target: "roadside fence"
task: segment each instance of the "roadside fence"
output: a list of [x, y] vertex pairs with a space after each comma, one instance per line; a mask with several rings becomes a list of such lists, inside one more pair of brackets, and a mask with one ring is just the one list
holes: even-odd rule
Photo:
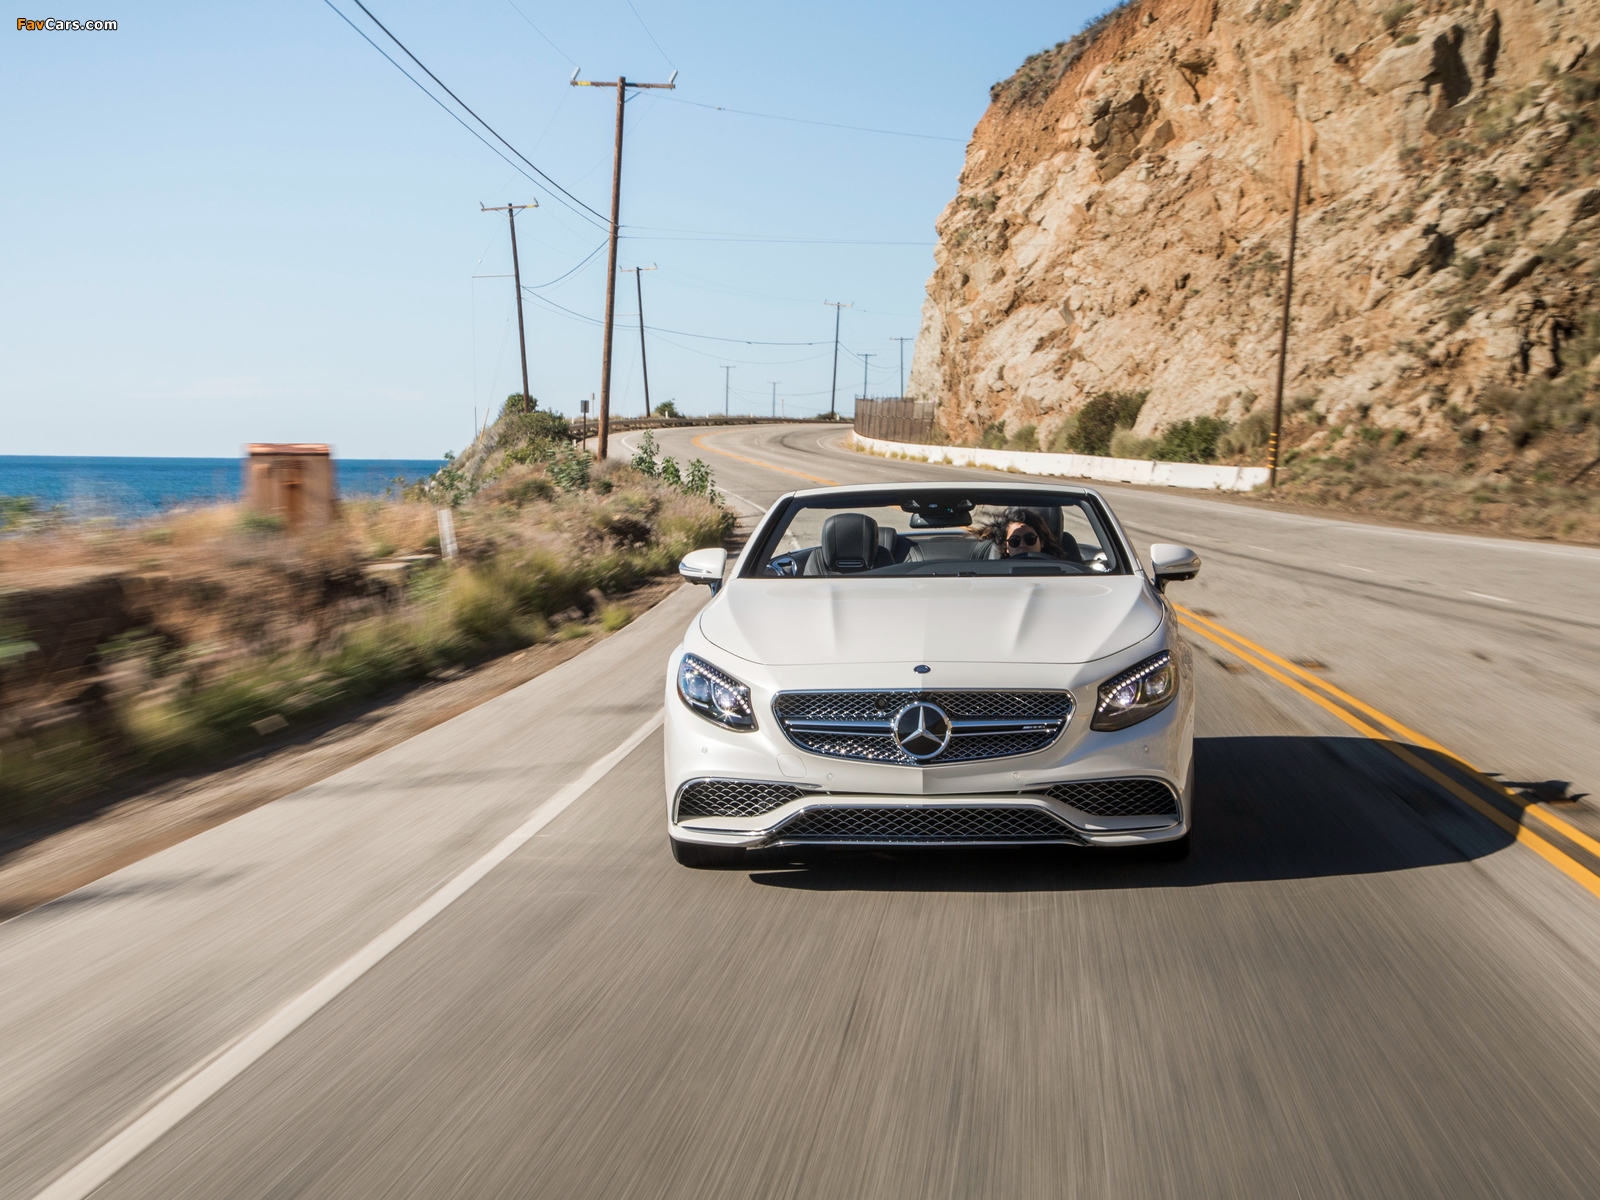
[[860, 436], [887, 441], [928, 445], [934, 442], [936, 401], [897, 398], [858, 399], [855, 405], [854, 430]]

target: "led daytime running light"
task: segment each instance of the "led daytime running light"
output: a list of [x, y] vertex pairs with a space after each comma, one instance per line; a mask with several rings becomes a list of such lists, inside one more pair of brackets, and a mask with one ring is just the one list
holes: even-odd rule
[[703, 717], [725, 727], [742, 731], [756, 729], [756, 723], [750, 699], [750, 688], [696, 655], [686, 654], [681, 662], [677, 678], [679, 695], [687, 707]]
[[1168, 705], [1177, 694], [1177, 669], [1170, 652], [1164, 651], [1103, 683], [1099, 689], [1095, 714], [1090, 727], [1102, 731], [1117, 730], [1137, 723], [1153, 715]]

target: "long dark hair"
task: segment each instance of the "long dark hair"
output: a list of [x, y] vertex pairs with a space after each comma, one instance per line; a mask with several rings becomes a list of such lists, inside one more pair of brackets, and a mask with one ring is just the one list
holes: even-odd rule
[[1054, 535], [1043, 517], [1031, 508], [1014, 507], [1008, 509], [987, 528], [987, 534], [994, 542], [1000, 556], [1004, 557], [1007, 553], [1007, 531], [1012, 524], [1022, 524], [1032, 530], [1039, 539], [1038, 552], [1058, 558], [1066, 557], [1060, 542]]

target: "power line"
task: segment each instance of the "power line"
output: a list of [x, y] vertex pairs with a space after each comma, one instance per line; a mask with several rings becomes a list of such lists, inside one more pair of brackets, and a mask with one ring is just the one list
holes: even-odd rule
[[661, 46], [659, 42], [644, 21], [634, 4], [632, 0], [627, 0], [628, 6], [644, 31], [668, 65], [676, 71], [676, 64]]
[[592, 261], [599, 252], [606, 247], [607, 242], [602, 241], [575, 266], [554, 279], [545, 283], [537, 285], [527, 285], [526, 290], [533, 291], [549, 287], [564, 280]]
[[386, 35], [396, 45], [464, 110], [497, 140], [538, 175], [549, 186], [597, 220], [604, 221], [604, 216], [580, 200], [560, 185], [528, 159], [464, 102], [410, 51], [360, 0], [353, 1]]
[[558, 46], [511, 0], [507, 0], [508, 5], [549, 45], [563, 58], [573, 65], [578, 65], [576, 61], [569, 56]]
[[325, 4], [343, 20], [360, 36], [448, 115], [522, 176], [537, 184], [537, 180], [469, 125], [456, 113], [449, 108], [376, 43], [329, 0], [324, 0]]
[[[756, 346], [803, 347], [829, 345], [829, 341], [799, 342], [765, 341], [730, 338], [693, 333], [646, 325], [645, 331], [666, 341], [665, 335], [682, 336], [700, 339]], [[602, 319], [578, 312], [535, 292], [530, 288], [525, 288], [531, 299], [550, 307], [586, 324], [601, 326], [605, 323]], [[783, 362], [795, 362], [810, 361], [822, 356], [815, 355]], [[689, 347], [677, 347], [696, 353]]]
[[[889, 240], [834, 239], [783, 236], [779, 235], [722, 235], [704, 231], [681, 231], [699, 236], [664, 236], [657, 234], [635, 232], [625, 236], [632, 240], [749, 243], [841, 245], [886, 246], [917, 246], [922, 247], [938, 245], [936, 241], [910, 240], [901, 241]], [[630, 226], [632, 230], [648, 229], [650, 227]]]
[[809, 119], [762, 113], [691, 101], [679, 98], [661, 97], [660, 99], [710, 110], [765, 119], [833, 128], [851, 131], [926, 140], [935, 140], [965, 144], [966, 139], [941, 135], [932, 135], [859, 126]]

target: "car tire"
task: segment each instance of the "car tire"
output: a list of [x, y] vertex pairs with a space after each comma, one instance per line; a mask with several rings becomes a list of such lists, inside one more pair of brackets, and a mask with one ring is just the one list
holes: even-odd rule
[[680, 865], [694, 869], [729, 869], [744, 865], [747, 860], [747, 853], [743, 848], [714, 846], [669, 839], [675, 861]]
[[1153, 844], [1145, 849], [1145, 854], [1151, 861], [1166, 862], [1174, 862], [1186, 860], [1190, 855], [1192, 843], [1192, 831], [1186, 831], [1182, 837], [1171, 841]]

